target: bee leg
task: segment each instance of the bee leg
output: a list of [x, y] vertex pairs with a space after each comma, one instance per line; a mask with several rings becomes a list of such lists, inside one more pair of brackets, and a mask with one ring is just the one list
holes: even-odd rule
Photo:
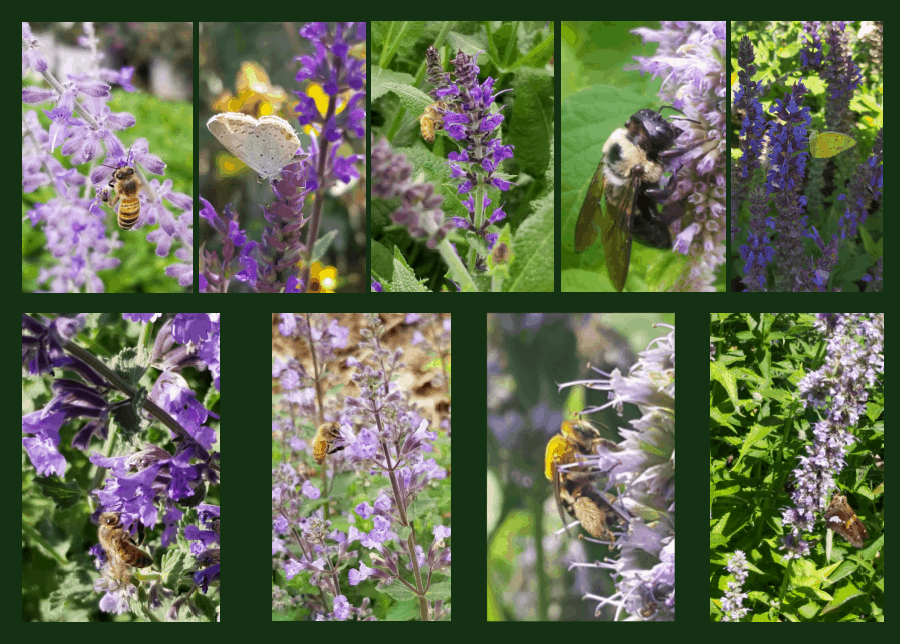
[[[557, 469], [554, 475], [554, 485], [556, 505], [563, 525], [565, 529], [567, 536], [571, 536], [568, 527], [568, 521], [565, 516], [563, 510], [562, 487], [562, 483], [559, 470]], [[568, 497], [566, 501], [569, 501]]]
[[[653, 208], [649, 208], [647, 214], [652, 215], [645, 223], [645, 227], [655, 228], [659, 230], [649, 230], [643, 233], [642, 241], [659, 248], [671, 248], [672, 242], [668, 226], [685, 215], [686, 211], [681, 203], [674, 203], [666, 206], [661, 214]], [[679, 168], [676, 168], [665, 187], [648, 189], [644, 192], [656, 202], [662, 204], [673, 195], [677, 184], [677, 172]], [[658, 243], [651, 243], [651, 240], [658, 240]], [[638, 205], [643, 210], [642, 203]], [[658, 221], [660, 226], [655, 226]], [[635, 220], [632, 224], [638, 224]]]
[[691, 142], [691, 143], [682, 147], [673, 148], [660, 152], [658, 157], [662, 160], [673, 158], [684, 154], [689, 151], [712, 140], [713, 139], [702, 139], [700, 140]]
[[610, 541], [611, 543], [615, 541], [615, 536], [611, 533], [607, 524], [607, 519], [608, 515], [604, 508], [600, 507], [596, 502], [596, 495], [584, 494], [577, 497], [574, 502], [574, 513], [581, 523], [583, 528], [590, 534], [596, 538]]
[[630, 524], [631, 518], [632, 518], [624, 507], [620, 507], [615, 504], [616, 498], [612, 495], [608, 495], [606, 496], [600, 495], [605, 502], [607, 507], [627, 524]]
[[657, 188], [649, 188], [645, 190], [645, 193], [658, 203], [661, 203], [665, 201], [674, 193], [677, 182], [677, 173], [680, 168], [676, 168], [673, 172], [672, 176], [667, 183], [665, 187]]
[[[658, 202], [661, 203], [668, 199], [674, 192], [677, 181], [677, 171], [681, 168], [676, 168], [666, 186], [662, 188], [648, 188], [644, 192]], [[709, 141], [711, 139], [704, 139], [699, 141], [695, 141], [686, 146], [662, 151], [659, 155], [660, 160], [664, 160], [674, 158], [680, 156], [693, 149]], [[673, 221], [673, 218], [668, 221]]]
[[[673, 241], [669, 228], [669, 223], [675, 220], [679, 215], [670, 219], [668, 215], [660, 215], [655, 207], [651, 206], [650, 200], [643, 196], [639, 196], [637, 205], [642, 215], [631, 219], [631, 233], [645, 244], [655, 248], [671, 250], [673, 246]], [[683, 208], [680, 215], [684, 214]]]

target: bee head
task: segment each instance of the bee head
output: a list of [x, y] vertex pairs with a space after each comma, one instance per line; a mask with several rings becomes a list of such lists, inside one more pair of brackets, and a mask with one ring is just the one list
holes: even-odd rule
[[573, 420], [568, 420], [563, 423], [561, 427], [561, 433], [573, 441], [580, 446], [590, 447], [592, 440], [602, 438], [599, 430], [584, 419], [577, 419]]
[[[640, 110], [631, 117], [626, 125], [630, 135], [635, 144], [645, 150], [650, 158], [655, 159], [659, 153], [672, 147], [678, 137], [682, 134], [683, 130], [664, 118], [661, 114], [663, 109], [681, 110], [670, 106], [664, 106], [658, 111], [644, 109]], [[683, 120], [691, 120], [684, 117], [673, 117]]]

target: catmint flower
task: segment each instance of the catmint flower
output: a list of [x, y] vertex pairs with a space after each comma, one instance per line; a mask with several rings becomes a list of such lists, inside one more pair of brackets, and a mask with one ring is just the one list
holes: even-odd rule
[[[196, 508], [203, 526], [188, 527], [182, 536], [203, 544], [192, 549], [196, 561], [183, 567], [195, 571], [194, 584], [203, 592], [219, 582], [218, 507], [201, 504], [210, 489], [219, 484], [220, 457], [212, 448], [219, 440], [209, 421], [218, 417], [197, 399], [196, 385], [203, 387], [203, 401], [219, 401], [209, 392], [219, 389], [219, 314], [188, 313], [169, 315], [155, 329], [150, 327], [163, 315], [156, 313], [122, 313], [128, 325], [144, 325], [145, 333], [129, 333], [126, 337], [140, 337], [140, 346], [126, 348], [108, 364], [80, 345], [81, 330], [90, 329], [87, 340], [109, 336], [98, 332], [98, 324], [109, 324], [99, 317], [81, 315], [45, 323], [23, 315], [23, 360], [36, 366], [35, 372], [52, 379], [48, 387], [38, 392], [31, 404], [44, 406], [23, 416], [23, 447], [38, 474], [65, 477], [71, 450], [87, 452], [87, 458], [102, 474], [91, 493], [97, 502], [94, 522], [100, 512], [118, 512], [125, 527], [136, 523], [149, 528], [162, 523], [161, 546], [174, 544], [187, 508]], [[171, 599], [183, 580], [146, 579], [149, 597], [139, 597], [130, 572], [122, 573], [107, 565], [103, 576], [93, 583], [96, 591], [105, 593], [98, 604], [103, 611], [119, 613], [135, 608], [137, 602], [147, 598], [152, 609]], [[189, 388], [183, 370], [210, 371], [212, 386], [194, 377]], [[155, 381], [149, 393], [135, 384], [148, 374], [147, 366], [154, 366]], [[177, 606], [186, 605], [194, 611], [192, 590], [171, 605], [177, 616]], [[52, 366], [66, 369], [66, 375], [77, 374], [81, 379], [55, 377]], [[162, 424], [154, 432], [147, 432], [146, 415]], [[98, 564], [107, 557], [102, 548], [91, 548]], [[112, 430], [122, 436], [112, 456], [108, 450], [114, 444]], [[70, 450], [61, 444], [63, 434], [72, 436]], [[139, 438], [155, 437], [162, 444], [140, 443]], [[115, 391], [126, 395], [125, 401], [112, 397]], [[72, 429], [72, 423], [85, 419], [77, 429]], [[53, 394], [48, 400], [42, 392], [48, 390]]]
[[[274, 564], [289, 581], [298, 575], [319, 590], [316, 601], [301, 603], [320, 620], [372, 619], [367, 598], [351, 603], [340, 589], [366, 582], [380, 582], [375, 591], [392, 584], [397, 591], [414, 588], [426, 565], [429, 573], [450, 568], [449, 529], [438, 523], [413, 525], [410, 521], [417, 497], [445, 481], [449, 473], [436, 464], [436, 432], [431, 420], [422, 417], [398, 382], [404, 350], [383, 344], [387, 328], [378, 315], [359, 316], [359, 320], [308, 314], [281, 314], [273, 341], [279, 346], [279, 334], [291, 341], [284, 347], [304, 344], [303, 360], [276, 358], [271, 373], [280, 396], [276, 402], [273, 437], [280, 446], [280, 463], [272, 470], [272, 548]], [[339, 433], [324, 456], [310, 447], [309, 428], [315, 435], [319, 418], [340, 425]], [[417, 327], [436, 340], [443, 335], [439, 317], [408, 317], [399, 324]], [[345, 370], [351, 387], [325, 398], [314, 393], [324, 382], [338, 375], [336, 369]], [[302, 602], [276, 587], [273, 591], [273, 607], [285, 610]], [[331, 486], [332, 472], [363, 495], [347, 496]], [[334, 529], [328, 518], [342, 516], [341, 527]], [[354, 337], [350, 359], [345, 351], [352, 330]], [[433, 619], [420, 603], [420, 619]], [[310, 499], [329, 499], [327, 503], [309, 504]], [[367, 491], [358, 486], [365, 479]]]
[[728, 588], [722, 602], [723, 617], [721, 621], [726, 622], [738, 621], [749, 613], [749, 609], [742, 606], [742, 601], [749, 596], [742, 592], [742, 586], [749, 574], [747, 570], [747, 563], [745, 555], [742, 551], [737, 550], [729, 558], [726, 568], [736, 579], [727, 583]]
[[[110, 112], [111, 84], [117, 84], [132, 92], [131, 77], [134, 68], [111, 69], [100, 66], [102, 42], [91, 22], [81, 23], [84, 32], [79, 42], [85, 51], [78, 72], [69, 71], [63, 79], [56, 78], [41, 55], [28, 23], [22, 23], [23, 53], [23, 74], [28, 71], [41, 76], [46, 84], [26, 87], [22, 92], [23, 104], [40, 105], [52, 122], [46, 130], [32, 109], [23, 113], [23, 193], [32, 193], [43, 187], [52, 192], [45, 202], [37, 202], [27, 213], [30, 224], [44, 236], [47, 263], [39, 267], [37, 281], [41, 292], [103, 292], [108, 288], [100, 272], [120, 267], [119, 250], [127, 244], [154, 244], [158, 258], [173, 256], [164, 269], [171, 291], [189, 288], [193, 281], [193, 198], [173, 190], [172, 180], [148, 179], [144, 172], [163, 176], [166, 164], [150, 152], [147, 139], [137, 138], [128, 149], [120, 138], [120, 132], [138, 123], [134, 114]], [[133, 226], [120, 233], [114, 223], [118, 219], [112, 208], [98, 208], [101, 193], [115, 190], [109, 184], [114, 169], [126, 166], [132, 167], [141, 186], [136, 195], [141, 207]], [[115, 272], [118, 289], [135, 287], [128, 280], [131, 272]], [[69, 158], [70, 168], [63, 167], [51, 152], [57, 151]], [[136, 231], [152, 227], [144, 236]], [[88, 177], [94, 189], [86, 191]]]
[[[636, 405], [643, 415], [631, 423], [632, 427], [618, 431], [623, 438], [615, 451], [611, 450], [583, 459], [599, 467], [608, 478], [610, 488], [620, 489], [617, 502], [628, 510], [632, 517], [626, 533], [615, 541], [614, 547], [619, 550], [618, 558], [600, 566], [612, 570], [617, 590], [611, 597], [588, 596], [598, 601], [598, 610], [609, 603], [629, 614], [629, 620], [672, 621], [675, 613], [675, 541], [674, 498], [675, 392], [674, 327], [672, 331], [667, 335], [653, 340], [626, 375], [615, 369], [609, 374], [593, 368], [602, 378], [563, 383], [560, 388], [576, 385], [609, 392], [609, 402], [582, 410], [584, 417], [611, 407], [621, 414], [625, 404]], [[652, 525], [643, 524], [641, 506], [653, 509], [661, 518]]]
[[668, 203], [673, 204], [689, 198], [689, 205], [684, 216], [672, 223], [676, 235], [675, 250], [687, 256], [687, 265], [671, 290], [714, 292], [714, 281], [725, 258], [725, 178], [726, 148], [724, 134], [726, 115], [724, 108], [727, 88], [725, 81], [725, 66], [727, 37], [726, 24], [721, 21], [697, 22], [662, 21], [658, 30], [642, 28], [633, 30], [647, 42], [659, 42], [653, 57], [636, 57], [638, 63], [635, 68], [663, 79], [661, 95], [664, 102], [683, 111], [685, 116], [699, 122], [678, 121], [678, 126], [685, 131], [677, 143], [683, 145], [705, 140], [698, 153], [693, 153], [691, 161], [678, 172], [678, 183]]

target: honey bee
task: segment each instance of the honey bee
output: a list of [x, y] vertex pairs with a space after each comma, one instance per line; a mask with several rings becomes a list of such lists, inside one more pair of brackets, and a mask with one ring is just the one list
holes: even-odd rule
[[140, 214], [141, 206], [138, 195], [143, 185], [134, 169], [131, 165], [115, 169], [108, 185], [112, 190], [104, 189], [101, 194], [101, 200], [117, 213], [119, 227], [125, 230], [130, 230], [136, 224]]
[[559, 434], [551, 438], [547, 445], [545, 459], [545, 474], [547, 479], [553, 481], [556, 504], [568, 535], [568, 528], [563, 509], [579, 521], [590, 535], [611, 542], [616, 540], [609, 528], [622, 520], [629, 523], [630, 517], [627, 512], [614, 504], [615, 497], [608, 498], [599, 492], [592, 482], [592, 478], [595, 473], [590, 466], [578, 464], [582, 457], [598, 454], [599, 450], [616, 451], [620, 449], [616, 444], [602, 437], [597, 429], [582, 419], [563, 422]]
[[345, 446], [330, 449], [335, 441], [339, 438], [340, 424], [336, 422], [328, 422], [319, 426], [314, 439], [313, 452], [316, 463], [320, 465], [324, 463], [327, 455], [343, 449]]
[[435, 139], [435, 131], [443, 128], [444, 113], [447, 111], [447, 104], [443, 101], [438, 101], [427, 106], [420, 118], [421, 133], [424, 139], [429, 143], [433, 143]]
[[107, 555], [112, 576], [118, 581], [127, 582], [129, 577], [128, 566], [142, 568], [149, 566], [153, 563], [152, 556], [137, 547], [128, 531], [122, 523], [120, 513], [116, 512], [105, 512], [100, 515], [99, 521], [98, 538]]

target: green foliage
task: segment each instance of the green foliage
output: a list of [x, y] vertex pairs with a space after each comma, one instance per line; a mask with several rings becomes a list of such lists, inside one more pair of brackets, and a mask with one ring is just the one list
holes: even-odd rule
[[[133, 606], [133, 612], [114, 617], [98, 608], [103, 595], [92, 590], [94, 582], [99, 576], [91, 548], [98, 545], [97, 526], [90, 518], [97, 506], [91, 492], [103, 486], [106, 470], [99, 470], [88, 459], [88, 455], [121, 456], [122, 450], [118, 424], [109, 427], [110, 439], [105, 441], [96, 435], [85, 452], [71, 446], [73, 438], [89, 420], [77, 419], [61, 427], [57, 449], [65, 460], [64, 477], [38, 475], [23, 448], [22, 517], [22, 621], [136, 621], [135, 616], [154, 621], [164, 621], [163, 610], [148, 614], [145, 606]], [[136, 342], [145, 326], [160, 327], [168, 314], [150, 326], [124, 320], [120, 314], [88, 314], [85, 327], [74, 340], [80, 347], [103, 360], [109, 367], [119, 367], [118, 373], [132, 384], [152, 385], [148, 372], [141, 368], [140, 349], [128, 348]], [[175, 589], [184, 583], [182, 573], [187, 565], [197, 566], [183, 537], [165, 546], [163, 557], [157, 556], [161, 541], [158, 527], [147, 534], [145, 549], [150, 550], [161, 567], [164, 586]], [[54, 394], [48, 377], [24, 377], [23, 382], [23, 415], [38, 410], [47, 404]], [[169, 430], [156, 423], [149, 425], [144, 419], [139, 443], [149, 442], [173, 452]], [[187, 369], [181, 375], [202, 400], [212, 378], [210, 373]], [[180, 612], [179, 621], [214, 621], [215, 615], [209, 613], [210, 600], [193, 596], [192, 600], [207, 613], [199, 618]], [[136, 401], [123, 401], [122, 410], [133, 416], [129, 422], [136, 423]], [[196, 512], [187, 511], [183, 522], [197, 524]], [[218, 504], [218, 490], [214, 488], [206, 502]], [[56, 377], [74, 377], [66, 369], [57, 369]], [[140, 590], [145, 598], [148, 584], [142, 580]], [[152, 576], [148, 568], [134, 576]], [[150, 345], [154, 338], [148, 334]]]
[[[454, 68], [448, 61], [460, 49], [470, 56], [478, 53], [479, 81], [495, 78], [494, 93], [511, 90], [499, 95], [492, 109], [503, 107], [502, 141], [514, 147], [514, 158], [504, 162], [503, 172], [494, 173], [515, 183], [506, 193], [491, 187], [486, 191], [491, 202], [485, 217], [501, 206], [517, 243], [516, 256], [509, 266], [511, 278], [497, 279], [468, 267], [468, 278], [463, 280], [447, 258], [421, 241], [412, 239], [405, 228], [392, 225], [389, 218], [399, 203], [372, 200], [373, 276], [389, 290], [399, 290], [395, 270], [404, 274], [403, 285], [433, 291], [449, 288], [446, 277], [466, 291], [472, 280], [479, 290], [553, 291], [554, 263], [553, 155], [555, 106], [553, 71], [547, 65], [553, 52], [552, 23], [508, 22], [433, 23], [373, 22], [372, 27], [372, 121], [375, 139], [385, 136], [395, 152], [402, 153], [413, 168], [413, 181], [431, 183], [443, 200], [442, 209], [445, 217], [470, 217], [462, 202], [472, 194], [458, 194], [456, 180], [451, 180], [447, 154], [459, 150], [458, 143], [438, 129], [434, 144], [426, 144], [420, 135], [419, 117], [433, 100], [428, 93], [433, 87], [425, 78], [425, 51], [430, 44], [438, 48], [446, 71]], [[481, 250], [480, 239], [473, 234], [464, 235], [454, 230], [448, 235], [460, 258], [468, 262], [470, 247]], [[404, 259], [395, 265], [395, 253], [400, 253]], [[519, 239], [516, 232], [523, 227], [527, 228]]]
[[[124, 145], [129, 146], [138, 138], [147, 138], [151, 152], [160, 156], [166, 164], [165, 176], [147, 175], [148, 180], [171, 180], [174, 184], [171, 191], [193, 195], [193, 106], [189, 103], [164, 102], [147, 94], [132, 94], [117, 89], [109, 105], [114, 112], [129, 112], [135, 116], [137, 125], [122, 133]], [[119, 231], [114, 213], [107, 208], [103, 208], [105, 219], [110, 230], [115, 230], [124, 245], [114, 255], [121, 260], [119, 266], [99, 273], [108, 293], [184, 292], [175, 279], [164, 274], [166, 267], [179, 262], [174, 255], [176, 243], [165, 259], [156, 255], [156, 245], [148, 242], [146, 236], [158, 226], [147, 226], [131, 231]], [[56, 262], [45, 249], [45, 239], [40, 227], [35, 229], [27, 219], [22, 224], [22, 288], [24, 293], [47, 287], [37, 283], [40, 268]], [[27, 210], [54, 197], [56, 192], [49, 188], [43, 188], [33, 193], [23, 195], [23, 219]], [[64, 167], [70, 167], [69, 159], [56, 150], [54, 154]], [[38, 109], [39, 118], [44, 126], [49, 126], [50, 120]], [[171, 212], [178, 214], [178, 210], [170, 204], [165, 204]], [[79, 167], [80, 172], [87, 173], [84, 167]]]
[[[867, 412], [856, 428], [849, 428], [858, 441], [848, 449], [847, 465], [836, 482], [856, 500], [855, 511], [866, 525], [871, 538], [866, 547], [857, 551], [838, 537], [833, 542], [836, 564], [827, 561], [822, 542], [814, 546], [806, 557], [788, 562], [779, 546], [783, 535], [782, 512], [793, 505], [785, 487], [811, 439], [813, 425], [821, 419], [820, 411], [802, 406], [796, 385], [807, 373], [820, 368], [826, 351], [821, 334], [812, 325], [814, 317], [808, 314], [723, 314], [711, 315], [710, 338], [716, 349], [710, 372], [710, 620], [721, 620], [721, 600], [732, 577], [724, 568], [728, 556], [738, 549], [745, 553], [751, 569], [742, 591], [750, 595], [743, 603], [753, 613], [753, 621], [883, 621], [884, 569], [879, 553], [883, 543], [883, 472], [876, 467], [873, 454], [884, 453], [884, 388], [877, 382], [871, 389]], [[827, 531], [820, 521], [814, 528], [820, 537]]]
[[[859, 21], [848, 21], [844, 34], [853, 62], [861, 70], [861, 86], [855, 89], [847, 110], [841, 103], [829, 104], [831, 89], [822, 75], [802, 65], [801, 48], [807, 46], [809, 37], [803, 31], [803, 23], [792, 21], [733, 22], [730, 43], [730, 66], [737, 72], [738, 47], [743, 36], [749, 38], [753, 46], [757, 71], [752, 80], [763, 82], [763, 93], [758, 99], [766, 115], [774, 103], [782, 101], [787, 90], [800, 80], [809, 91], [803, 98], [803, 107], [810, 110], [811, 130], [832, 131], [838, 127], [858, 142], [855, 146], [831, 158], [808, 158], [805, 180], [800, 188], [806, 201], [803, 205], [808, 225], [815, 227], [825, 244], [836, 235], [842, 240], [836, 265], [826, 287], [844, 292], [858, 292], [863, 278], [883, 254], [883, 208], [869, 203], [871, 214], [859, 227], [860, 235], [848, 238], [841, 219], [847, 211], [846, 196], [859, 166], [868, 162], [879, 130], [883, 128], [883, 79], [878, 53], [868, 43], [856, 37], [862, 25]], [[747, 240], [745, 234], [743, 239], [736, 239], [732, 249], [732, 274], [744, 275], [745, 261], [735, 249]], [[733, 118], [731, 124], [732, 152], [739, 151], [738, 140], [741, 120]], [[739, 223], [743, 227], [750, 216], [748, 202], [740, 203]], [[820, 252], [812, 240], [806, 240], [805, 248], [815, 258]], [[754, 183], [762, 183], [766, 176], [759, 170], [754, 177]], [[828, 45], [823, 36], [824, 53], [828, 54]], [[839, 118], [843, 121], [839, 124], [828, 122]], [[769, 216], [777, 217], [778, 213], [773, 210]]]

